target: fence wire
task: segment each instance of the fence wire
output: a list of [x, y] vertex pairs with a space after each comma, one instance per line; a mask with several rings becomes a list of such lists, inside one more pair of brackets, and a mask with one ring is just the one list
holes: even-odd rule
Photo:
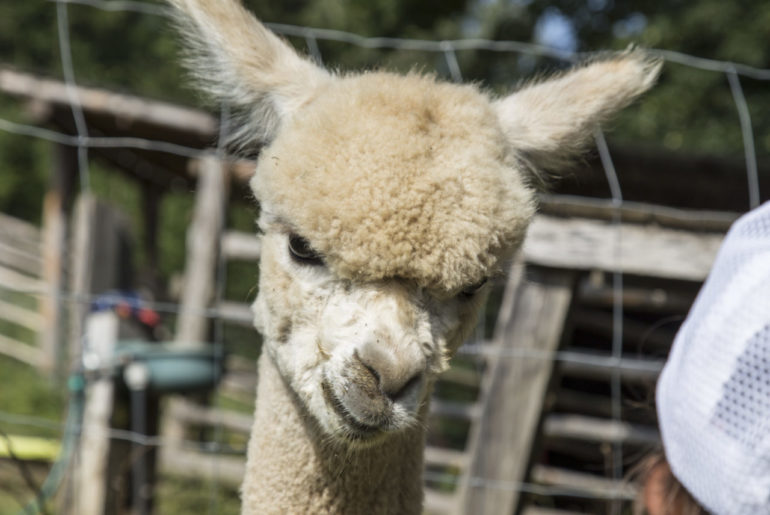
[[[147, 2], [118, 0], [48, 0], [55, 4], [60, 58], [70, 106], [75, 124], [75, 135], [68, 134], [0, 118], [0, 130], [13, 134], [76, 147], [81, 190], [90, 189], [88, 148], [122, 148], [158, 151], [188, 158], [198, 158], [208, 151], [157, 140], [128, 137], [96, 137], [90, 135], [79, 96], [71, 50], [68, 6], [73, 5], [111, 11], [129, 11], [154, 16], [169, 16], [171, 11], [164, 5]], [[268, 27], [279, 34], [304, 39], [309, 54], [319, 64], [325, 62], [318, 41], [331, 41], [371, 49], [415, 50], [442, 54], [451, 79], [458, 83], [464, 79], [457, 56], [458, 51], [479, 50], [555, 58], [567, 62], [577, 61], [587, 56], [526, 42], [479, 39], [463, 39], [438, 41], [385, 37], [367, 37], [344, 31], [274, 23], [267, 23]], [[543, 352], [519, 349], [507, 349], [490, 352], [489, 346], [482, 344], [465, 345], [460, 354], [486, 359], [536, 359], [588, 365], [611, 370], [612, 420], [621, 421], [621, 374], [631, 371], [657, 373], [663, 364], [637, 361], [623, 357], [623, 271], [613, 272], [612, 348], [611, 357], [583, 355], [565, 351]], [[745, 154], [749, 208], [757, 207], [760, 198], [757, 164], [750, 110], [741, 86], [741, 78], [764, 81], [770, 80], [770, 70], [727, 61], [714, 60], [663, 49], [652, 49], [652, 53], [668, 62], [725, 75], [738, 113]], [[616, 208], [614, 246], [618, 264], [622, 242], [620, 208], [623, 204], [623, 194], [603, 133], [596, 131], [595, 140], [611, 194], [612, 205]], [[470, 484], [475, 487], [509, 490], [545, 496], [581, 497], [586, 493], [563, 488], [523, 482], [509, 482], [471, 476]], [[52, 292], [46, 288], [20, 288], [11, 290], [38, 296], [48, 296], [65, 305], [89, 304], [102, 296], [76, 294], [63, 290]], [[60, 431], [65, 429], [63, 424], [39, 417], [21, 415], [0, 411], [0, 422]], [[142, 446], [159, 447], [170, 443], [163, 437], [149, 437], [132, 431], [111, 429], [109, 437]], [[224, 345], [221, 309], [209, 308], [196, 313], [215, 320], [213, 344], [220, 352]], [[197, 449], [206, 446], [211, 453], [221, 450], [222, 424], [220, 419], [212, 441], [182, 440], [182, 446]], [[229, 129], [229, 109], [223, 105], [220, 114], [220, 133], [216, 150], [220, 159], [228, 158], [222, 144]], [[622, 446], [616, 444], [612, 454], [613, 479], [622, 479], [624, 460]], [[208, 512], [217, 514], [217, 490], [218, 464], [214, 458]], [[171, 302], [146, 302], [145, 307], [167, 314], [179, 314], [180, 304]], [[223, 298], [226, 269], [221, 255], [217, 267], [216, 306]], [[625, 499], [623, 492], [619, 490], [602, 495], [596, 494], [592, 497], [615, 501]], [[446, 476], [427, 471], [426, 480], [446, 481]], [[612, 513], [620, 513], [621, 502], [612, 502]]]

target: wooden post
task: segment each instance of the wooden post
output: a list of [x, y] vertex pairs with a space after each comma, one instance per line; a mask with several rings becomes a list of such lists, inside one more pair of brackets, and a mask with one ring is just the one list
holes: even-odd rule
[[[83, 515], [103, 515], [105, 511], [109, 475], [110, 435], [111, 422], [114, 406], [114, 381], [110, 374], [102, 374], [99, 378], [89, 381], [85, 402], [82, 434], [80, 439], [78, 467], [74, 477], [76, 492], [71, 513]], [[95, 367], [108, 367], [112, 361], [118, 336], [119, 322], [117, 315], [110, 311], [91, 314], [86, 323], [86, 335], [89, 343], [88, 360]]]
[[[84, 365], [88, 376], [82, 430], [80, 441], [70, 480], [72, 485], [66, 489], [74, 493], [71, 498], [63, 499], [57, 512], [75, 515], [114, 515], [125, 513], [127, 505], [131, 505], [132, 513], [149, 513], [152, 508], [152, 500], [155, 478], [156, 453], [154, 448], [111, 437], [112, 430], [131, 431], [137, 438], [157, 436], [159, 403], [159, 395], [144, 388], [131, 398], [120, 388], [116, 387], [118, 379], [112, 372], [116, 371], [115, 352], [119, 341], [133, 332], [133, 326], [123, 321], [111, 310], [89, 314], [85, 321], [85, 338], [87, 342], [84, 358]], [[132, 362], [125, 370], [145, 366], [140, 362]], [[125, 379], [130, 388], [135, 387], [137, 382]], [[137, 423], [141, 419], [141, 428]]]
[[114, 377], [110, 374], [116, 342], [131, 327], [120, 323], [118, 318], [111, 310], [88, 315], [91, 296], [111, 290], [126, 290], [131, 288], [131, 241], [128, 220], [111, 206], [100, 202], [88, 193], [77, 198], [74, 215], [69, 287], [73, 301], [70, 308], [69, 358], [89, 370], [97, 370], [96, 377], [89, 379], [80, 448], [72, 479], [75, 495], [71, 502], [61, 506], [59, 512], [75, 514], [94, 514], [119, 513], [113, 491], [118, 478], [126, 472], [121, 468], [131, 447], [124, 442], [111, 440], [108, 433], [115, 422], [114, 414], [126, 410], [127, 401], [114, 386]]
[[226, 169], [213, 154], [201, 159], [198, 164], [198, 182], [193, 219], [187, 231], [187, 256], [180, 308], [177, 324], [175, 340], [182, 342], [206, 341], [208, 334], [208, 319], [205, 314], [214, 294], [219, 246], [224, 220], [227, 185]]
[[74, 298], [70, 311], [69, 358], [76, 359], [80, 355], [83, 323], [89, 308], [88, 298], [93, 295], [116, 289], [127, 290], [131, 288], [132, 276], [131, 255], [130, 250], [131, 242], [129, 222], [124, 215], [108, 205], [97, 201], [91, 194], [83, 194], [77, 200], [75, 208], [70, 271], [70, 291]]
[[77, 152], [73, 147], [57, 144], [54, 148], [55, 161], [51, 176], [51, 187], [44, 197], [42, 223], [43, 223], [42, 244], [43, 266], [42, 277], [47, 289], [40, 303], [40, 311], [44, 321], [39, 338], [42, 358], [40, 366], [43, 370], [51, 372], [55, 369], [57, 377], [64, 377], [64, 350], [61, 344], [62, 300], [61, 295], [63, 291], [65, 258], [67, 252], [66, 241], [66, 233], [68, 222], [68, 215], [77, 176]]
[[[541, 356], [558, 349], [571, 302], [576, 277], [574, 273], [554, 270], [547, 272], [529, 269], [526, 277], [518, 284], [512, 283], [501, 310], [502, 323], [497, 332], [493, 345], [489, 375], [482, 418], [475, 426], [470, 438], [471, 463], [461, 488], [459, 508], [462, 513], [485, 514], [513, 514], [518, 502], [519, 493], [516, 487], [525, 477], [536, 431], [540, 421], [543, 402], [553, 367], [553, 360]], [[512, 350], [522, 351], [535, 350], [539, 356], [505, 356]]]

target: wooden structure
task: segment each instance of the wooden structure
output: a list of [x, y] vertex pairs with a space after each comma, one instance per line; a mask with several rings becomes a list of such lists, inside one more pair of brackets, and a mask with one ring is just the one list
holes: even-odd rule
[[[676, 161], [681, 173], [665, 172], [666, 189], [647, 166], [660, 165], [651, 153], [632, 149], [612, 149], [623, 180], [656, 187], [629, 187], [635, 200], [617, 209], [610, 202], [563, 195], [542, 198], [542, 209], [531, 227], [517, 267], [491, 296], [499, 311], [489, 315], [495, 329], [461, 350], [452, 367], [437, 384], [430, 417], [426, 458], [426, 511], [432, 513], [596, 513], [634, 497], [633, 488], [620, 482], [614, 461], [619, 451], [633, 458], [658, 439], [652, 410], [633, 408], [629, 400], [644, 402], [644, 395], [653, 385], [677, 328], [707, 273], [726, 229], [746, 204], [741, 194], [716, 196], [713, 190], [743, 192], [742, 163], [684, 156], [665, 156], [664, 162]], [[252, 327], [252, 313], [244, 299], [227, 299], [214, 293], [224, 263], [237, 260], [256, 263], [261, 249], [255, 235], [228, 229], [226, 213], [233, 191], [246, 181], [254, 163], [224, 162], [204, 150], [216, 141], [216, 121], [207, 113], [95, 89], [78, 88], [90, 135], [146, 138], [186, 146], [185, 152], [176, 154], [146, 147], [90, 148], [91, 153], [139, 181], [145, 194], [144, 246], [151, 262], [157, 262], [157, 212], [164, 193], [176, 183], [197, 187], [194, 212], [187, 237], [187, 257], [175, 337], [179, 341], [206, 341], [211, 333], [212, 313], [223, 324]], [[216, 408], [179, 396], [167, 404], [160, 463], [167, 473], [204, 476], [238, 485], [243, 474], [245, 441], [252, 421], [249, 413]], [[0, 90], [26, 99], [36, 122], [75, 134], [66, 88], [60, 83], [0, 69]], [[59, 162], [42, 229], [51, 248], [64, 255], [74, 167], [71, 148], [59, 146]], [[256, 379], [254, 361], [231, 355], [219, 393], [253, 406]], [[568, 182], [559, 187], [563, 193], [605, 197], [603, 177], [594, 170], [580, 187]], [[187, 445], [190, 435], [216, 426], [242, 445]], [[47, 273], [46, 285], [64, 284], [63, 259]], [[620, 354], [612, 352], [618, 319], [623, 325]], [[624, 273], [623, 290], [613, 289], [613, 273]], [[700, 165], [708, 166], [711, 182], [700, 179]], [[618, 298], [624, 303], [621, 318], [612, 310]], [[618, 407], [614, 385], [619, 385], [623, 403]], [[760, 174], [764, 182], [770, 175], [760, 162]]]
[[[110, 436], [111, 422], [114, 412], [115, 382], [109, 374], [103, 374], [90, 381], [85, 403], [83, 431], [81, 435], [82, 442], [88, 442], [88, 445], [80, 445], [76, 468], [74, 474], [75, 491], [73, 506], [62, 507], [67, 513], [87, 515], [99, 515], [116, 512], [108, 507], [109, 480], [115, 478], [116, 474], [110, 471], [110, 458], [112, 442]], [[88, 318], [85, 336], [93, 343], [90, 351], [102, 366], [107, 367], [114, 358], [119, 330], [119, 318], [112, 312], [95, 313]]]
[[214, 298], [221, 233], [225, 218], [228, 171], [212, 154], [198, 161], [198, 183], [194, 216], [187, 233], [187, 258], [181, 297], [180, 311], [177, 320], [175, 339], [184, 342], [199, 342], [208, 341], [208, 317], [205, 313]]
[[[102, 294], [119, 291], [131, 291], [134, 281], [131, 249], [133, 240], [127, 218], [113, 207], [87, 194], [81, 194], [75, 202], [70, 245], [71, 257], [68, 269], [68, 296], [76, 301], [69, 303], [67, 312], [69, 335], [63, 340], [68, 344], [62, 352], [73, 362], [66, 369], [81, 369], [86, 377], [85, 400], [80, 441], [75, 459], [69, 473], [67, 486], [75, 495], [62, 497], [57, 508], [58, 513], [90, 515], [105, 515], [122, 513], [124, 506], [132, 506], [137, 514], [147, 512], [136, 508], [142, 501], [128, 494], [129, 472], [138, 465], [146, 472], [141, 476], [149, 479], [147, 489], [151, 491], [154, 468], [154, 449], [142, 449], [142, 456], [135, 456], [135, 448], [128, 442], [110, 437], [113, 429], [129, 430], [132, 426], [128, 417], [130, 403], [115, 373], [119, 368], [116, 358], [119, 339], [144, 337], [135, 324], [129, 323], [110, 309], [93, 313], [91, 299]], [[138, 437], [157, 434], [158, 397], [147, 395], [142, 419], [147, 421], [146, 433]]]
[[[48, 369], [52, 368], [52, 350], [49, 346], [51, 337], [47, 331], [50, 321], [46, 316], [51, 306], [31, 295], [46, 289], [47, 283], [43, 280], [42, 235], [38, 228], [28, 223], [0, 214], [0, 323], [7, 327], [0, 331], [0, 353], [34, 366]], [[15, 335], [21, 330], [31, 334], [31, 341], [25, 342]]]

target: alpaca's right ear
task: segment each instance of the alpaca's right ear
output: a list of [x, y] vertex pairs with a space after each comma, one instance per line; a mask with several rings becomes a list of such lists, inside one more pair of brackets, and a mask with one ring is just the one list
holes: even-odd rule
[[298, 55], [291, 47], [262, 25], [254, 16], [235, 0], [168, 0], [176, 9], [176, 17], [181, 33], [187, 44], [187, 65], [201, 88], [215, 100], [226, 103], [240, 115], [245, 126], [238, 128], [240, 134], [235, 136], [243, 143], [250, 139], [271, 140], [282, 122], [313, 97], [316, 90], [331, 77], [326, 71]]
[[556, 171], [565, 167], [590, 144], [593, 138], [595, 129], [652, 86], [658, 77], [662, 64], [661, 60], [641, 50], [629, 48], [625, 51], [604, 57], [578, 66], [559, 76], [543, 81], [529, 84], [505, 98], [497, 101], [495, 105], [502, 128], [512, 146], [524, 155], [539, 170]]

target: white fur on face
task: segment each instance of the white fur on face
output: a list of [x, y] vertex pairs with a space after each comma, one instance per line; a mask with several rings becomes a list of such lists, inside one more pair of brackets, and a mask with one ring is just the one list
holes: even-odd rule
[[360, 284], [336, 278], [325, 266], [297, 262], [288, 251], [288, 235], [285, 229], [268, 228], [264, 236], [260, 293], [254, 304], [255, 324], [265, 337], [265, 349], [306, 408], [326, 435], [357, 444], [369, 444], [416, 423], [421, 405], [426, 402], [433, 379], [445, 368], [448, 357], [456, 348], [474, 320], [478, 300], [461, 297], [440, 300], [424, 289], [401, 279]]

